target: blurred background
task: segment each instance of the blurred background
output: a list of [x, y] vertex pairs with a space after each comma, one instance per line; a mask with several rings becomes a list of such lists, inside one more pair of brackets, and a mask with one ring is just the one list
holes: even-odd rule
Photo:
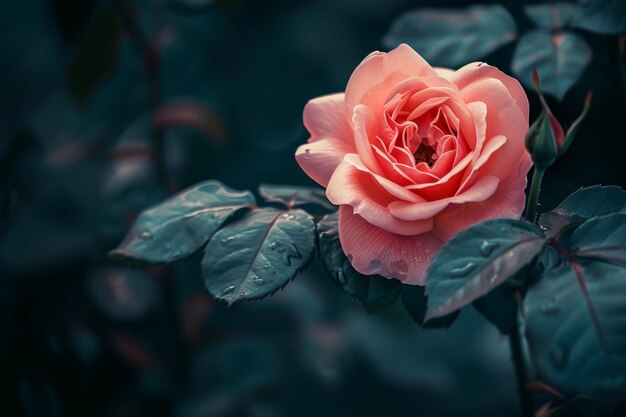
[[[406, 12], [427, 7], [458, 8], [470, 5], [463, 0], [273, 0], [22, 0], [0, 4], [0, 370], [3, 416], [173, 416], [177, 417], [244, 416], [262, 417], [331, 415], [516, 416], [519, 408], [506, 340], [472, 309], [466, 309], [449, 330], [421, 330], [398, 305], [370, 314], [336, 288], [317, 261], [282, 291], [261, 302], [228, 306], [214, 302], [203, 287], [197, 257], [168, 267], [135, 269], [110, 262], [106, 254], [120, 242], [138, 212], [193, 183], [213, 177], [234, 188], [255, 190], [260, 183], [313, 185], [292, 158], [296, 147], [308, 138], [301, 121], [302, 108], [310, 98], [343, 90], [352, 71], [370, 51], [389, 49], [398, 37], [389, 30]], [[541, 210], [549, 210], [578, 187], [599, 184], [626, 185], [626, 130], [624, 38], [569, 27], [587, 45], [588, 53], [572, 87], [547, 98], [559, 120], [570, 122], [580, 113], [586, 91], [594, 90], [592, 109], [570, 151], [545, 176]], [[468, 62], [480, 58], [510, 74], [519, 38], [542, 25], [528, 13], [527, 6], [540, 3], [513, 0], [499, 3], [512, 15], [517, 29], [510, 39], [482, 57], [460, 56]], [[558, 40], [563, 27], [548, 18], [547, 34]], [[533, 118], [539, 111], [537, 97], [528, 89]], [[549, 42], [537, 48], [554, 48]]]

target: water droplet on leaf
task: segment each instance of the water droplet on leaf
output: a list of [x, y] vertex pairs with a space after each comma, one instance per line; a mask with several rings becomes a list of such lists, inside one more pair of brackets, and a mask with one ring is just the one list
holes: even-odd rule
[[236, 288], [236, 286], [231, 284], [232, 285], [227, 286], [222, 292], [221, 295], [224, 296], [231, 294]]
[[468, 263], [461, 267], [459, 267], [455, 268], [450, 271], [451, 276], [456, 277], [464, 277], [468, 275], [470, 273], [476, 268], [476, 265], [472, 262], [468, 262]]
[[480, 254], [486, 257], [490, 256], [496, 248], [500, 246], [501, 245], [497, 242], [491, 242], [484, 240], [486, 241], [483, 241], [480, 247]]

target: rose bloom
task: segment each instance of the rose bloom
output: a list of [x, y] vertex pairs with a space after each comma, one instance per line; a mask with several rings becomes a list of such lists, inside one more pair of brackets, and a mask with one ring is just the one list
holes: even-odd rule
[[532, 163], [523, 143], [529, 126], [529, 103], [519, 82], [492, 66], [481, 63], [471, 63], [456, 71], [432, 67], [408, 45], [402, 45], [388, 53], [374, 52], [365, 58], [350, 77], [345, 92], [321, 97], [309, 101], [304, 110], [304, 124], [312, 137], [296, 150], [296, 158], [303, 170], [324, 188], [330, 201], [339, 206], [338, 228], [341, 247], [356, 270], [365, 275], [378, 274], [410, 284], [424, 285], [427, 268], [441, 246], [458, 232], [476, 223], [492, 218], [519, 217], [524, 207], [526, 177]]

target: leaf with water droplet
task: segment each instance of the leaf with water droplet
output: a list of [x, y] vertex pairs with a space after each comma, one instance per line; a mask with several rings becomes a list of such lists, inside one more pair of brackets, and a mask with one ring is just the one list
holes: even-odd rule
[[623, 333], [626, 328], [626, 304], [623, 296], [626, 292], [626, 267], [592, 258], [577, 260], [573, 259], [547, 271], [542, 279], [528, 291], [524, 302], [526, 338], [535, 368], [545, 381], [560, 391], [588, 394], [606, 394], [623, 392], [626, 387], [626, 338]]
[[[367, 311], [372, 311], [389, 306], [395, 302], [400, 293], [400, 284], [398, 280], [390, 279], [377, 275], [368, 276], [358, 273], [352, 266], [348, 258], [344, 254], [339, 240], [337, 222], [338, 218], [337, 213], [331, 213], [317, 223], [318, 234], [320, 238], [318, 242], [320, 255], [323, 263], [328, 273], [339, 287], [347, 294], [361, 303]], [[404, 267], [400, 263], [399, 268]]]
[[597, 185], [580, 189], [570, 195], [554, 209], [552, 211], [542, 214], [539, 219], [539, 224], [548, 229], [548, 237], [556, 236], [566, 225], [578, 225], [593, 217], [602, 216], [626, 210], [626, 192], [617, 186], [601, 186]]
[[259, 187], [259, 193], [266, 201], [274, 203], [280, 203], [286, 207], [291, 208], [306, 205], [317, 205], [329, 210], [336, 207], [330, 203], [326, 197], [324, 189], [312, 187], [287, 185], [279, 185], [261, 184]]
[[[426, 294], [428, 298], [428, 309], [425, 320], [446, 315], [480, 298], [510, 278], [527, 266], [533, 264], [536, 257], [542, 250], [546, 242], [543, 232], [534, 224], [522, 220], [504, 219], [496, 219], [474, 225], [454, 237], [442, 247], [429, 268], [426, 281]], [[487, 256], [483, 243], [489, 242], [489, 250]]]
[[[115, 259], [135, 259], [154, 264], [175, 262], [191, 255], [199, 249], [223, 224], [229, 217], [239, 210], [254, 206], [255, 200], [252, 194], [246, 191], [242, 192], [231, 189], [216, 181], [212, 180], [200, 183], [185, 190], [163, 202], [142, 212], [137, 219], [121, 245], [111, 252], [110, 256]], [[226, 238], [219, 241], [226, 246], [230, 241]]]
[[[284, 286], [309, 263], [313, 256], [315, 244], [315, 225], [311, 216], [298, 208], [287, 212], [274, 209], [256, 209], [218, 230], [208, 242], [202, 264], [202, 269], [205, 285], [214, 297], [231, 303], [246, 300], [256, 300], [272, 294]], [[234, 286], [234, 290], [227, 294], [222, 293], [224, 287]], [[225, 247], [219, 243], [225, 239], [231, 239], [229, 244]]]

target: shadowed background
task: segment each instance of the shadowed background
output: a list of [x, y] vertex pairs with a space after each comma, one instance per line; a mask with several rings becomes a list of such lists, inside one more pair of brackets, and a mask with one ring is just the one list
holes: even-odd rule
[[[310, 98], [343, 90], [352, 71], [370, 51], [386, 48], [382, 41], [394, 21], [406, 11], [424, 7], [466, 7], [465, 1], [352, 0], [286, 1], [221, 0], [32, 0], [0, 4], [0, 93], [0, 350], [4, 400], [1, 406], [9, 416], [221, 416], [378, 415], [382, 413], [425, 416], [516, 415], [518, 408], [507, 342], [472, 309], [467, 309], [449, 330], [422, 330], [400, 308], [393, 307], [371, 314], [334, 287], [317, 262], [282, 291], [261, 302], [226, 307], [211, 300], [203, 285], [196, 258], [170, 267], [134, 269], [109, 262], [106, 255], [122, 238], [138, 212], [176, 191], [203, 179], [215, 178], [234, 188], [255, 190], [259, 183], [312, 184], [293, 159], [294, 149], [308, 138], [301, 121], [302, 108]], [[579, 79], [561, 101], [547, 97], [558, 119], [570, 123], [580, 112], [587, 89], [595, 92], [592, 107], [572, 148], [545, 176], [541, 204], [549, 210], [575, 189], [593, 184], [626, 184], [624, 161], [626, 117], [614, 38], [574, 29], [589, 45], [593, 57]], [[481, 59], [510, 74], [516, 44], [514, 40]], [[524, 12], [524, 2], [482, 2], [503, 4], [514, 17], [520, 35], [536, 26]], [[532, 118], [538, 113], [538, 99], [528, 89]]]

